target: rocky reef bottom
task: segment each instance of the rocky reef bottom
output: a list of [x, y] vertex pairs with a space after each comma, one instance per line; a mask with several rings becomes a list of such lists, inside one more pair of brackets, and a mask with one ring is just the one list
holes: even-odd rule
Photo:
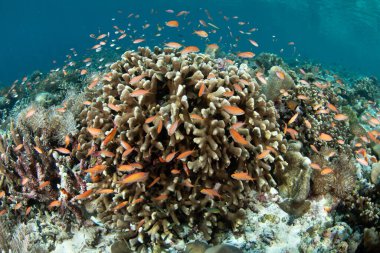
[[[219, 233], [215, 236], [223, 243], [214, 246], [202, 240], [203, 235], [195, 233], [189, 242], [179, 241], [169, 249], [163, 249], [158, 246], [152, 246], [152, 252], [166, 252], [171, 253], [180, 252], [191, 253], [266, 252], [270, 253], [281, 252], [357, 252], [363, 236], [359, 231], [352, 228], [346, 223], [333, 218], [331, 214], [335, 199], [329, 196], [310, 200], [310, 210], [300, 217], [295, 217], [283, 211], [278, 204], [282, 199], [273, 187], [268, 193], [254, 194], [250, 195], [252, 204], [246, 213], [246, 222], [239, 227], [239, 232]], [[62, 217], [55, 213], [51, 214], [46, 213], [32, 218], [25, 224], [19, 224], [13, 237], [12, 244], [20, 250], [34, 249], [30, 252], [74, 253], [78, 252], [87, 253], [93, 252], [106, 253], [128, 253], [133, 252], [123, 240], [118, 238], [118, 234], [103, 227], [103, 224], [99, 223], [95, 226], [91, 223], [80, 227], [76, 225], [72, 226], [62, 221]]]

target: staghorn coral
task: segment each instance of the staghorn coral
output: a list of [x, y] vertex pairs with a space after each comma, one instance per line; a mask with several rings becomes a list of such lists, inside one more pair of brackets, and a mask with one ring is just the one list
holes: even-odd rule
[[[231, 227], [237, 229], [244, 216], [244, 208], [247, 204], [245, 197], [253, 189], [265, 191], [276, 184], [272, 176], [272, 170], [283, 171], [285, 163], [281, 155], [286, 151], [286, 144], [276, 122], [276, 114], [272, 102], [267, 102], [263, 96], [259, 94], [256, 81], [247, 73], [232, 65], [223, 70], [218, 68], [218, 64], [207, 55], [197, 54], [182, 55], [177, 51], [155, 48], [153, 52], [147, 48], [139, 48], [138, 52], [128, 51], [124, 53], [121, 60], [111, 65], [111, 72], [104, 76], [102, 89], [98, 91], [98, 96], [80, 115], [82, 128], [77, 139], [82, 147], [74, 153], [77, 159], [83, 159], [88, 168], [104, 168], [96, 173], [91, 173], [92, 182], [87, 186], [95, 190], [112, 189], [111, 193], [94, 196], [92, 202], [101, 220], [109, 226], [123, 230], [133, 250], [143, 250], [146, 242], [168, 243], [177, 238], [188, 236], [184, 231], [183, 224], [202, 232], [206, 240], [212, 239], [213, 229]], [[145, 175], [138, 182], [126, 185], [120, 182], [137, 169]], [[246, 140], [247, 144], [240, 144], [231, 137], [230, 130], [238, 121], [245, 124], [235, 129]], [[257, 179], [253, 182], [248, 182], [232, 179], [231, 175], [236, 172], [246, 172]], [[244, 110], [244, 114], [233, 115], [225, 108], [229, 106], [237, 106]], [[213, 198], [201, 192], [206, 189], [217, 191], [217, 195]], [[269, 147], [273, 151], [260, 159], [255, 158]], [[121, 169], [121, 165], [130, 165], [126, 172]], [[89, 127], [96, 130], [98, 134], [90, 134]], [[181, 158], [187, 151], [189, 156]]]

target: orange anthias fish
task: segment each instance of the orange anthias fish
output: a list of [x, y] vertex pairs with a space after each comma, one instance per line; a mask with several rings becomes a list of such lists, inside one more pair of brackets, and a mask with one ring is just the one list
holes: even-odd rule
[[258, 43], [255, 41], [251, 39], [248, 39], [251, 44], [256, 47], [259, 47]]
[[256, 55], [252, 52], [241, 52], [237, 54], [238, 57], [245, 58], [252, 58]]
[[250, 176], [250, 174], [249, 176], [247, 172], [238, 172], [233, 174], [230, 176], [234, 179], [244, 181], [254, 180], [255, 179]]
[[279, 79], [284, 80], [285, 79], [285, 75], [284, 72], [280, 71], [276, 71], [276, 75]]
[[138, 44], [145, 41], [145, 39], [141, 38], [137, 39], [136, 38], [133, 42], [133, 44]]
[[324, 133], [321, 133], [319, 137], [319, 139], [323, 141], [328, 141], [326, 142], [331, 141], [333, 140], [332, 136]]
[[206, 38], [208, 37], [208, 33], [205, 31], [201, 30], [197, 30], [193, 32], [195, 33], [195, 34], [201, 37]]
[[142, 79], [146, 77], [146, 74], [142, 74], [134, 77], [130, 80], [130, 85], [134, 85], [141, 81]]
[[60, 147], [59, 148], [55, 148], [55, 150], [62, 154], [66, 154], [66, 155], [71, 153], [71, 151], [66, 148]]
[[94, 189], [90, 189], [81, 194], [75, 196], [71, 201], [79, 200], [84, 199], [88, 197], [92, 194], [93, 190]]
[[201, 190], [201, 193], [206, 195], [212, 198], [216, 197], [221, 198], [222, 198], [220, 194], [216, 191], [218, 190], [207, 188], [205, 188]]
[[174, 134], [177, 129], [179, 124], [179, 120], [176, 120], [170, 127], [168, 130], [168, 135], [171, 136]]
[[292, 116], [290, 120], [288, 122], [288, 126], [296, 120], [299, 114], [300, 113], [296, 113], [296, 114]]
[[176, 159], [180, 160], [185, 158], [193, 154], [194, 150], [187, 150], [189, 151], [185, 151], [178, 155], [178, 157]]
[[107, 165], [95, 165], [95, 166], [90, 168], [86, 170], [84, 170], [84, 172], [91, 173], [100, 173], [107, 169]]
[[170, 20], [172, 21], [167, 21], [166, 24], [168, 27], [178, 27], [179, 26], [179, 22], [175, 20]]
[[49, 210], [50, 209], [54, 207], [57, 207], [61, 206], [61, 201], [57, 200], [55, 200], [51, 202], [48, 206]]
[[256, 157], [258, 160], [263, 159], [268, 155], [269, 155], [270, 151], [271, 150], [262, 150], [264, 151], [256, 156], [258, 157]]
[[164, 160], [165, 162], [169, 162], [172, 161], [175, 156], [178, 152], [174, 151], [175, 152], [172, 152], [166, 156]]
[[246, 145], [250, 143], [243, 137], [243, 136], [238, 133], [235, 129], [232, 128], [229, 130], [232, 137], [234, 141], [242, 145]]
[[103, 146], [105, 146], [110, 142], [112, 141], [115, 136], [117, 132], [117, 127], [114, 127], [112, 130], [106, 137], [102, 143]]
[[145, 172], [135, 172], [137, 173], [133, 173], [127, 176], [123, 179], [117, 183], [124, 184], [129, 184], [139, 182], [143, 182], [147, 180], [148, 178], [149, 173]]
[[96, 138], [102, 135], [103, 135], [103, 131], [101, 129], [97, 128], [87, 127], [87, 131], [91, 134], [93, 138]]
[[181, 51], [182, 56], [183, 54], [194, 53], [199, 52], [200, 50], [198, 47], [194, 46], [189, 46], [185, 48]]
[[321, 175], [325, 175], [330, 174], [334, 172], [333, 169], [329, 168], [330, 167], [326, 167], [321, 170]]
[[130, 92], [131, 97], [136, 97], [143, 96], [151, 92], [149, 90], [141, 89], [136, 89], [138, 90], [134, 90], [131, 94]]
[[176, 49], [178, 49], [182, 47], [182, 44], [175, 42], [167, 42], [169, 43], [165, 43], [165, 46]]
[[243, 110], [240, 108], [236, 106], [223, 106], [222, 108], [227, 112], [230, 114], [235, 115], [243, 115], [245, 113], [244, 110]]

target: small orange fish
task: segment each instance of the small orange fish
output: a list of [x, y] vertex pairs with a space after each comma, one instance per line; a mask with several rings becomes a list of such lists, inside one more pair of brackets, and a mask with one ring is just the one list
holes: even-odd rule
[[200, 116], [196, 114], [192, 113], [191, 115], [190, 113], [190, 118], [194, 120], [203, 120], [203, 117]]
[[90, 189], [81, 194], [75, 196], [71, 201], [79, 200], [84, 199], [88, 197], [92, 194], [93, 190], [94, 189]]
[[163, 123], [161, 119], [158, 121], [157, 130], [158, 135], [162, 130], [163, 126]]
[[147, 124], [148, 124], [154, 121], [157, 117], [157, 115], [153, 115], [155, 116], [152, 116], [146, 119], [145, 122]]
[[310, 167], [316, 170], [321, 170], [321, 168], [319, 164], [314, 163], [310, 163]]
[[44, 153], [42, 149], [40, 147], [34, 146], [34, 148], [39, 154], [43, 154]]
[[288, 122], [288, 127], [291, 123], [295, 122], [295, 121], [297, 118], [299, 114], [300, 113], [295, 113], [297, 114], [294, 114]]
[[130, 85], [134, 85], [138, 83], [144, 78], [146, 77], [146, 74], [143, 74], [136, 76], [131, 79], [130, 81]]
[[176, 120], [170, 127], [168, 130], [168, 135], [171, 136], [174, 134], [179, 124], [179, 120]]
[[103, 131], [101, 129], [97, 128], [87, 127], [87, 131], [91, 134], [93, 138], [96, 138], [102, 135], [103, 135]]
[[169, 43], [165, 43], [165, 46], [176, 49], [178, 49], [182, 47], [182, 45], [176, 42], [167, 42]]
[[233, 90], [231, 91], [227, 91], [223, 93], [223, 96], [228, 97], [230, 97], [234, 95], [234, 91]]
[[296, 96], [298, 97], [297, 98], [301, 100], [309, 100], [309, 97], [301, 94]]
[[231, 127], [232, 129], [236, 129], [235, 130], [240, 128], [246, 124], [243, 122], [238, 122], [234, 123]]
[[165, 162], [169, 162], [172, 161], [175, 156], [175, 155], [179, 152], [176, 151], [172, 152], [166, 156], [164, 160]]
[[25, 116], [26, 119], [31, 117], [32, 116], [36, 113], [36, 109], [32, 108], [28, 110]]
[[238, 92], [242, 92], [243, 90], [241, 86], [239, 84], [235, 83], [234, 85], [233, 83], [234, 89]]
[[69, 145], [71, 141], [70, 137], [67, 135], [65, 137], [65, 147], [66, 149]]
[[84, 172], [91, 173], [100, 173], [107, 169], [107, 165], [95, 165], [95, 166], [90, 168], [86, 170], [84, 170]]
[[342, 139], [338, 140], [337, 139], [337, 143], [341, 145], [343, 145], [345, 143], [344, 140], [340, 140]]
[[22, 149], [23, 148], [23, 144], [20, 144], [16, 146], [13, 150], [16, 152]]
[[304, 121], [306, 128], [311, 129], [312, 127], [311, 123], [309, 123], [311, 122], [306, 119], [304, 119]]
[[325, 175], [330, 174], [334, 172], [333, 169], [329, 168], [330, 167], [326, 167], [321, 170], [321, 175]]
[[192, 188], [195, 186], [191, 183], [190, 179], [187, 179], [183, 181], [183, 185], [187, 186], [186, 187]]
[[240, 108], [236, 106], [223, 106], [222, 108], [228, 113], [234, 115], [243, 115], [245, 113], [244, 110], [243, 110]]
[[50, 181], [46, 181], [42, 182], [39, 186], [38, 189], [41, 190], [47, 186], [50, 185]]
[[[88, 87], [88, 89], [92, 89], [98, 84], [99, 80], [99, 78], [94, 78], [91, 82]], [[91, 104], [91, 103], [92, 102], [88, 103]]]
[[314, 146], [316, 145], [311, 144], [310, 146], [311, 148], [315, 153], [319, 153], [318, 149]]
[[193, 154], [194, 150], [189, 150], [185, 151], [178, 155], [177, 160], [180, 160], [185, 158]]
[[25, 212], [25, 216], [26, 216], [31, 212], [31, 208], [33, 207], [29, 206], [29, 208], [28, 206]]
[[205, 88], [205, 84], [202, 82], [201, 86], [198, 93], [198, 97], [200, 97], [204, 94]]
[[315, 114], [329, 114], [330, 112], [330, 110], [328, 109], [320, 109], [316, 111]]
[[60, 147], [59, 148], [55, 148], [55, 150], [62, 154], [66, 154], [66, 155], [71, 153], [71, 151], [66, 148]]
[[135, 172], [137, 173], [133, 173], [127, 176], [121, 181], [117, 182], [120, 184], [129, 184], [139, 182], [143, 182], [147, 180], [148, 178], [149, 173], [145, 172]]
[[338, 113], [338, 109], [332, 104], [328, 103], [327, 106], [329, 109], [337, 113]]
[[263, 150], [263, 152], [257, 155], [256, 159], [261, 160], [259, 159], [264, 159], [268, 154], [269, 156], [270, 150]]
[[364, 166], [368, 166], [369, 165], [367, 161], [365, 159], [361, 158], [356, 158], [356, 159], [360, 164]]
[[195, 34], [203, 38], [207, 38], [208, 37], [208, 33], [206, 31], [202, 30], [195, 30], [194, 33]]
[[168, 197], [168, 195], [166, 194], [162, 194], [154, 198], [153, 199], [153, 200], [158, 201], [163, 201], [167, 199]]
[[5, 191], [0, 191], [0, 198], [3, 198], [5, 195]]
[[111, 103], [108, 103], [108, 106], [110, 109], [115, 111], [118, 112], [122, 109], [121, 108], [119, 105], [115, 105]]
[[114, 193], [114, 190], [112, 189], [100, 189], [95, 192], [97, 194], [110, 194]]
[[321, 133], [319, 137], [319, 139], [323, 141], [327, 141], [328, 142], [333, 140], [332, 136], [324, 133]]
[[258, 47], [259, 47], [258, 43], [255, 41], [251, 39], [248, 39], [248, 40], [253, 46]]
[[127, 149], [123, 152], [122, 157], [126, 157], [134, 151], [134, 148], [129, 148], [131, 149]]
[[14, 206], [14, 210], [17, 210], [21, 208], [22, 207], [22, 203], [18, 203]]
[[122, 202], [117, 205], [113, 208], [113, 211], [115, 211], [119, 210], [124, 207], [128, 204], [128, 201], [123, 201], [125, 202]]
[[284, 80], [285, 79], [285, 75], [284, 72], [280, 71], [276, 71], [276, 75], [280, 80]]
[[242, 145], [246, 145], [250, 143], [243, 137], [243, 136], [238, 133], [235, 129], [232, 128], [229, 130], [232, 137], [234, 141]]
[[57, 200], [55, 200], [51, 202], [48, 206], [49, 210], [50, 209], [54, 207], [57, 207], [61, 206], [61, 201]]
[[160, 179], [160, 177], [158, 177], [154, 179], [147, 187], [147, 189], [148, 189], [154, 186]]
[[176, 169], [172, 169], [171, 172], [174, 176], [175, 175], [180, 174], [180, 170]]
[[131, 205], [135, 205], [135, 204], [143, 202], [145, 200], [142, 198], [138, 198], [134, 200], [131, 202]]
[[104, 157], [108, 157], [111, 158], [115, 156], [115, 153], [112, 152], [107, 150], [102, 150], [99, 152], [99, 156], [100, 155]]
[[189, 46], [185, 48], [181, 51], [181, 53], [182, 55], [190, 53], [195, 53], [200, 51], [198, 47], [194, 46]]
[[252, 52], [241, 52], [237, 54], [238, 57], [245, 58], [252, 58], [256, 55]]
[[212, 198], [216, 197], [221, 198], [222, 198], [220, 194], [214, 189], [206, 188], [205, 188], [201, 190], [201, 193], [206, 195]]
[[249, 176], [247, 172], [237, 172], [235, 173], [234, 173], [230, 176], [234, 179], [244, 181], [254, 180], [254, 178], [253, 178], [250, 176]]
[[86, 69], [82, 69], [80, 72], [80, 75], [84, 75], [87, 74], [87, 70]]
[[137, 163], [133, 163], [129, 164], [121, 165], [116, 169], [119, 171], [127, 172], [131, 172], [135, 170], [136, 169], [141, 169], [144, 167], [141, 164]]
[[166, 24], [166, 26], [171, 27], [178, 27], [179, 26], [179, 22], [175, 20], [170, 20], [172, 21], [167, 21]]
[[0, 211], [0, 216], [1, 216], [7, 213], [7, 211], [8, 210], [4, 209]]
[[115, 136], [117, 132], [117, 127], [114, 127], [112, 130], [106, 137], [102, 143], [103, 146], [105, 146], [110, 142], [112, 141]]
[[134, 90], [131, 94], [130, 92], [131, 97], [135, 97], [144, 96], [149, 93], [151, 92], [149, 90], [141, 89], [136, 89], [138, 90]]
[[298, 131], [294, 130], [296, 129], [290, 128], [287, 127], [285, 131], [286, 133], [290, 134], [290, 135], [292, 139], [296, 139], [296, 135], [298, 135]]
[[141, 38], [137, 39], [136, 38], [133, 42], [133, 44], [137, 44], [141, 43], [145, 41], [145, 39]]

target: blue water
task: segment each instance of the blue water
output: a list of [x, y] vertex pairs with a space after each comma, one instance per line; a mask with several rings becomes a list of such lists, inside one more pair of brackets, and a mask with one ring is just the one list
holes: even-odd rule
[[[8, 85], [14, 81], [37, 70], [46, 72], [53, 68], [61, 67], [64, 63], [67, 54], [71, 54], [70, 48], [75, 48], [80, 57], [94, 52], [90, 48], [96, 43], [88, 34], [111, 33], [112, 38], [118, 38], [113, 33], [112, 25], [117, 25], [124, 30], [130, 22], [131, 28], [137, 31], [127, 31], [127, 34], [135, 38], [145, 36], [147, 42], [138, 45], [161, 46], [163, 42], [175, 41], [190, 45], [197, 45], [203, 49], [205, 44], [217, 43], [224, 49], [231, 52], [250, 51], [257, 53], [265, 51], [274, 52], [289, 58], [311, 59], [315, 61], [332, 65], [338, 65], [348, 70], [364, 74], [380, 76], [380, 1], [372, 0], [287, 0], [249, 0], [167, 1], [159, 0], [154, 1], [142, 0], [138, 1], [118, 0], [99, 1], [81, 0], [52, 1], [44, 0], [29, 1], [25, 0], [13, 1], [0, 0], [0, 85]], [[221, 28], [214, 34], [210, 34], [208, 41], [191, 34], [199, 25], [199, 18], [212, 23]], [[173, 19], [180, 21], [179, 29], [165, 27], [164, 22]], [[131, 43], [131, 38], [126, 38], [119, 43], [125, 50], [136, 46]], [[239, 30], [247, 30], [254, 27], [259, 29], [250, 35], [239, 34]], [[157, 32], [157, 24], [164, 27], [161, 37], [154, 37]], [[191, 12], [187, 16], [176, 17], [175, 14], [182, 10]], [[260, 46], [256, 48], [249, 44], [248, 38], [254, 39]], [[139, 14], [140, 18], [126, 18], [130, 13]], [[209, 20], [204, 10], [208, 10], [213, 20]], [[147, 23], [151, 25], [144, 31], [141, 26]], [[174, 9], [174, 14], [166, 13], [166, 9]], [[288, 46], [289, 41], [295, 41], [295, 46]], [[233, 35], [231, 39], [227, 26], [229, 26]], [[222, 16], [229, 16], [229, 21], [224, 20]], [[240, 20], [249, 24], [239, 25]], [[232, 19], [236, 15], [239, 19]], [[222, 35], [222, 42], [218, 42]], [[237, 47], [230, 46], [237, 43]]]

